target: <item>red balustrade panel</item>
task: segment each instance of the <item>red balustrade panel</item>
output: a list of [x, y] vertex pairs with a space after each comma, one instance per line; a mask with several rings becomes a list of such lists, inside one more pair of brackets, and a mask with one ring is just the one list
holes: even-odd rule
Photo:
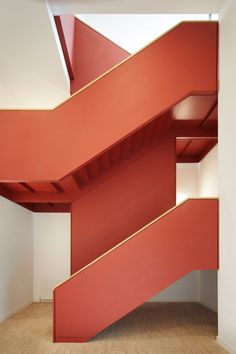
[[216, 93], [217, 87], [217, 23], [210, 22], [179, 23], [179, 25], [135, 55], [130, 57], [126, 61], [58, 107], [52, 111], [42, 110], [0, 111], [1, 136], [0, 141], [0, 181], [57, 181], [90, 160], [162, 113], [184, 98], [192, 94], [207, 94]]
[[59, 16], [55, 16], [55, 19], [62, 47], [69, 74], [71, 81], [71, 93], [74, 93], [100, 76], [117, 64], [131, 55], [128, 52], [77, 18], [71, 15], [63, 15]]
[[75, 202], [72, 203], [71, 212], [71, 273], [75, 272], [123, 240], [137, 230], [172, 207], [176, 204], [176, 166], [175, 139], [173, 138], [163, 143], [158, 145], [153, 149], [115, 174], [80, 198]]
[[218, 201], [214, 199], [190, 199], [163, 215], [111, 250], [76, 273], [69, 279], [54, 290], [54, 342], [82, 342], [89, 339], [183, 276], [194, 270], [218, 269]]
[[74, 79], [71, 83], [71, 93], [74, 93], [103, 74], [117, 64], [130, 56], [130, 54], [107, 38], [102, 35], [81, 21], [76, 18], [75, 21], [74, 44], [73, 57]]

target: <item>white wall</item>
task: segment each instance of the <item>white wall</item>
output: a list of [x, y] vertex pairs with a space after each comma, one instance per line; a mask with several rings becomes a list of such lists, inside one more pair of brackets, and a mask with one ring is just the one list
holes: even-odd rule
[[194, 197], [198, 198], [199, 168], [199, 164], [195, 163], [178, 163], [176, 167], [176, 200], [177, 204], [188, 198]]
[[[199, 165], [199, 197], [218, 197], [218, 145], [216, 145], [202, 160]], [[205, 305], [215, 311], [217, 311], [217, 271], [212, 270], [208, 271], [200, 271], [200, 301]]]
[[236, 129], [235, 109], [236, 95], [235, 85], [236, 81], [236, 42], [235, 38], [236, 28], [236, 0], [227, 0], [220, 16], [220, 42], [219, 73], [219, 172], [220, 217], [220, 268], [218, 280], [218, 340], [222, 343], [226, 345], [229, 351], [236, 354], [236, 165], [235, 161], [236, 141], [235, 135]]
[[[218, 197], [218, 145], [216, 145], [205, 157], [201, 162], [199, 166], [199, 197]], [[217, 271], [200, 271], [200, 302], [217, 312], [217, 276]]]
[[148, 301], [167, 302], [199, 302], [200, 300], [200, 276], [199, 271], [193, 271], [182, 278], [161, 292], [151, 299]]
[[69, 79], [54, 22], [53, 18], [45, 1], [19, 0], [1, 1], [0, 22], [0, 50], [1, 54], [0, 61], [0, 108], [50, 108], [55, 106], [69, 96]]
[[107, 13], [110, 14], [114, 13], [133, 14], [137, 13], [142, 14], [148, 14], [152, 13], [163, 14], [172, 14], [183, 13], [187, 14], [198, 13], [218, 13], [224, 0], [200, 0], [196, 1], [182, 0], [144, 0], [127, 0], [123, 1], [117, 0], [85, 0], [48, 0], [53, 10], [54, 14], [93, 14], [98, 13], [103, 14]]
[[218, 145], [216, 145], [203, 159], [200, 164], [199, 175], [199, 197], [218, 197]]
[[31, 212], [16, 204], [0, 196], [0, 320], [3, 320], [23, 307], [33, 301], [33, 220]]
[[205, 271], [200, 271], [200, 299], [199, 299], [202, 304], [216, 312], [217, 312], [218, 306], [217, 285], [218, 271], [212, 270], [203, 270]]
[[70, 273], [70, 213], [33, 213], [34, 229], [34, 301], [48, 300], [52, 299], [52, 291], [55, 286], [69, 277]]
[[70, 213], [33, 213], [18, 205], [0, 196], [0, 321], [6, 318], [33, 301], [47, 300], [52, 299], [52, 289], [59, 283], [69, 277], [70, 273]]

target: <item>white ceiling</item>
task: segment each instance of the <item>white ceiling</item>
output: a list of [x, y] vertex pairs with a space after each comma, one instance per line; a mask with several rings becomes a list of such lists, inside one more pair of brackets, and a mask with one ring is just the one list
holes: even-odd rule
[[93, 14], [98, 13], [103, 14], [107, 13], [148, 14], [148, 13], [155, 14], [165, 14], [170, 13], [174, 14], [181, 13], [189, 14], [198, 13], [219, 13], [220, 10], [225, 0], [48, 0], [55, 15], [64, 14]]

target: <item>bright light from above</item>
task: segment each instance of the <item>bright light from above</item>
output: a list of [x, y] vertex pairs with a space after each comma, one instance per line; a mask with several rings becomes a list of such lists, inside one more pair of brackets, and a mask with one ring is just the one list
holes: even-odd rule
[[156, 38], [177, 24], [182, 21], [188, 21], [217, 20], [219, 15], [197, 14], [165, 14], [167, 15], [159, 14], [114, 14], [85, 14], [83, 15], [77, 15], [77, 17], [108, 38], [118, 45], [132, 54], [139, 50]]
[[186, 194], [182, 193], [177, 193], [176, 198], [176, 204], [178, 204], [182, 202], [188, 198]]

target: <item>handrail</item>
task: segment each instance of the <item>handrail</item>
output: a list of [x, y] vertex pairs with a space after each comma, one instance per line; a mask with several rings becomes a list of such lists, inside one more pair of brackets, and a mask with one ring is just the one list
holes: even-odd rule
[[34, 109], [28, 108], [21, 108], [17, 109], [1, 108], [0, 111], [23, 111], [21, 110], [28, 111], [53, 111], [55, 110], [65, 103], [69, 101], [82, 92], [111, 72], [115, 70], [126, 62], [130, 60], [135, 56], [142, 52], [145, 49], [153, 44], [153, 43], [162, 38], [168, 34], [174, 29], [184, 24], [189, 23], [200, 23], [207, 22], [212, 23], [216, 23], [219, 21], [206, 21], [200, 20], [202, 21], [182, 21], [177, 24], [169, 29], [169, 30], [160, 35], [136, 52], [132, 54], [127, 58], [123, 60], [119, 63], [114, 66], [92, 81], [77, 91], [69, 97], [61, 102], [53, 108], [42, 108], [38, 109], [32, 108]]
[[173, 207], [143, 227], [119, 243], [104, 253], [74, 273], [64, 281], [58, 284], [54, 289], [55, 290], [56, 289], [67, 282], [72, 278], [84, 271], [91, 266], [121, 246], [135, 237], [143, 231], [161, 219], [165, 217], [174, 210], [176, 209], [187, 202], [191, 200], [218, 200], [218, 197], [205, 197], [207, 198], [201, 197], [203, 198], [188, 198]]

